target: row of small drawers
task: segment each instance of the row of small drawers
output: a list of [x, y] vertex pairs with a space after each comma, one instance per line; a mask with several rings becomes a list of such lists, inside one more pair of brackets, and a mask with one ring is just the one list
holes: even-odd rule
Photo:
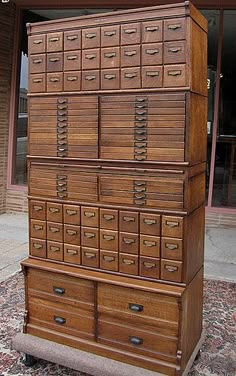
[[130, 67], [142, 65], [151, 65], [174, 64], [186, 62], [186, 41], [179, 41], [177, 42], [166, 42], [164, 45], [161, 43], [143, 45], [142, 48], [138, 45], [119, 48], [120, 47], [97, 49], [91, 49], [82, 51], [78, 50], [62, 53], [40, 54], [30, 56], [30, 73], [59, 72], [64, 70], [67, 71], [80, 70], [117, 68], [122, 67]]
[[102, 208], [54, 203], [34, 200], [30, 200], [29, 204], [30, 218], [35, 220], [56, 222], [71, 225], [100, 228], [110, 230], [132, 233], [139, 233], [149, 235], [176, 238], [183, 239], [183, 234], [184, 218], [177, 216], [171, 216], [148, 213], [142, 213], [125, 210], [108, 209]]
[[154, 66], [125, 68], [119, 69], [95, 70], [63, 72], [34, 74], [30, 75], [30, 80], [29, 84], [31, 93], [40, 92], [45, 92], [78, 91], [82, 90], [86, 91], [95, 90], [107, 90], [124, 89], [162, 87], [181, 87], [187, 85], [187, 79], [186, 64], [178, 64], [176, 65]]
[[141, 43], [146, 43], [177, 40], [185, 39], [186, 35], [186, 26], [184, 18], [164, 20], [164, 27], [162, 21], [151, 21], [140, 23], [134, 23], [119, 25], [106, 26], [101, 28], [98, 27], [86, 29], [52, 33], [30, 36], [29, 39], [29, 48], [30, 54], [34, 54], [48, 52], [55, 52], [75, 50], [81, 48], [85, 49], [90, 48], [105, 47], [121, 45], [127, 45]]

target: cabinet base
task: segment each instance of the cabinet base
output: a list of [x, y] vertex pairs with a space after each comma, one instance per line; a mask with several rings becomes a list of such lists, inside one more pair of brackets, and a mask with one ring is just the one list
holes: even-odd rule
[[[164, 376], [163, 374], [134, 366], [114, 360], [76, 349], [28, 334], [19, 333], [13, 338], [11, 347], [15, 350], [30, 355], [37, 358], [46, 360], [79, 371], [95, 376], [129, 376], [133, 374], [137, 376]], [[194, 361], [198, 354], [204, 339], [204, 333], [203, 331], [201, 337], [190, 358], [182, 376], [187, 376]]]

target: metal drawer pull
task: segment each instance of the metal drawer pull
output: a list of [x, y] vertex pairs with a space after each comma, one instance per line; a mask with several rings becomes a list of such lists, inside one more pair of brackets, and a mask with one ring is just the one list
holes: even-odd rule
[[43, 245], [42, 244], [34, 243], [33, 244], [33, 248], [38, 249], [42, 249], [43, 247]]
[[141, 149], [146, 147], [147, 145], [147, 143], [146, 142], [142, 143], [137, 143], [136, 141], [135, 146], [135, 148]]
[[67, 79], [67, 81], [71, 81], [69, 82], [73, 81], [77, 81], [78, 80], [78, 76], [68, 76]]
[[40, 211], [44, 209], [42, 208], [44, 207], [35, 205], [34, 207], [33, 205], [33, 209], [36, 211]]
[[33, 79], [33, 82], [36, 83], [40, 83], [44, 80], [42, 79], [38, 79], [40, 78], [36, 79]]
[[154, 55], [158, 53], [159, 53], [159, 49], [147, 49], [145, 50], [146, 54], [150, 55]]
[[60, 248], [55, 246], [51, 246], [50, 249], [50, 251], [55, 252], [59, 252], [60, 250]]
[[132, 28], [134, 29], [128, 29], [124, 30], [124, 33], [127, 34], [132, 34], [137, 32], [137, 28]]
[[103, 235], [103, 238], [108, 241], [111, 241], [115, 239], [115, 236], [109, 235]]
[[89, 81], [91, 81], [96, 79], [96, 76], [94, 75], [90, 75], [92, 76], [85, 76], [85, 79]]
[[94, 212], [90, 212], [86, 211], [84, 212], [84, 216], [85, 216], [89, 218], [95, 217], [95, 213]]
[[143, 222], [148, 225], [152, 225], [157, 223], [157, 221], [156, 220], [148, 219], [144, 219]]
[[60, 146], [57, 148], [58, 152], [65, 152], [67, 149], [64, 147], [60, 147]]
[[53, 292], [58, 295], [63, 295], [65, 293], [65, 289], [64, 288], [60, 288], [60, 287], [53, 286]]
[[132, 344], [137, 346], [138, 345], [144, 344], [143, 343], [143, 339], [141, 338], [130, 336], [129, 337], [129, 342]]
[[159, 76], [160, 72], [158, 71], [148, 71], [147, 73], [146, 71], [146, 76], [149, 77], [154, 77]]
[[139, 102], [143, 102], [147, 100], [147, 98], [137, 98], [135, 99]]
[[179, 48], [170, 48], [169, 47], [168, 52], [176, 53], [182, 50], [181, 47], [177, 47]]
[[179, 227], [179, 222], [167, 221], [166, 220], [166, 225], [171, 228], [178, 227]]
[[103, 215], [103, 217], [106, 221], [110, 221], [116, 218], [115, 217], [114, 215]]
[[77, 60], [78, 59], [78, 55], [70, 55], [72, 56], [67, 56], [67, 60], [71, 61], [72, 60]]
[[142, 122], [147, 120], [146, 117], [136, 117], [136, 120]]
[[65, 193], [59, 192], [57, 192], [57, 196], [61, 198], [63, 198], [67, 197], [67, 193], [63, 192]]
[[57, 114], [60, 116], [62, 116], [67, 115], [67, 111], [62, 110], [58, 110]]
[[145, 110], [136, 110], [136, 114], [138, 115], [142, 115], [147, 114], [147, 111]]
[[104, 53], [104, 57], [107, 58], [112, 58], [116, 56], [116, 53], [114, 52], [110, 53]]
[[[67, 124], [63, 123], [65, 124], [62, 123], [61, 123], [57, 124], [58, 129], [59, 128], [66, 128], [67, 126]], [[63, 119], [58, 120], [62, 122], [65, 121], [67, 120], [65, 118], [63, 121]], [[65, 129], [63, 133], [66, 133], [66, 131]], [[60, 129], [62, 130], [64, 129]]]
[[60, 229], [55, 227], [49, 227], [49, 231], [50, 231], [54, 233], [60, 232]]
[[96, 235], [93, 233], [88, 232], [84, 232], [85, 237], [90, 238], [95, 238]]
[[62, 104], [67, 103], [67, 99], [59, 99], [58, 98], [57, 103]]
[[75, 230], [73, 230], [67, 229], [66, 232], [68, 235], [77, 235], [77, 231]]
[[122, 262], [127, 265], [131, 265], [135, 264], [135, 261], [130, 259], [122, 259]]
[[59, 126], [58, 124], [59, 129], [57, 129], [58, 137], [65, 137], [66, 139], [66, 136], [67, 130], [62, 128], [66, 128], [67, 125], [65, 123], [64, 125], [60, 124]]
[[59, 122], [63, 122], [67, 121], [67, 117], [58, 117], [57, 120]]
[[138, 312], [142, 312], [143, 310], [143, 306], [138, 304], [129, 303], [129, 308], [131, 311]]
[[[138, 200], [134, 200], [134, 202], [135, 204], [140, 206], [145, 205], [146, 201], [144, 200], [142, 201]], [[135, 159], [140, 160], [145, 160], [145, 158], [143, 157], [139, 157], [139, 159], [137, 158]]]
[[165, 247], [169, 249], [169, 250], [173, 250], [178, 249], [178, 245], [175, 244], [165, 243]]
[[39, 40], [34, 40], [33, 43], [34, 44], [38, 45], [39, 44], [43, 43], [43, 40], [41, 39], [37, 39]]
[[146, 135], [146, 131], [144, 130], [136, 130], [136, 134], [141, 135]]
[[66, 214], [70, 216], [78, 214], [77, 213], [77, 211], [75, 210], [68, 210], [70, 209], [66, 210]]
[[78, 40], [78, 35], [69, 35], [68, 37], [67, 35], [67, 40], [72, 41], [76, 40], [77, 38]]
[[[147, 124], [145, 123], [136, 123], [135, 126], [139, 128], [145, 128]], [[136, 132], [137, 134], [137, 131]], [[144, 131], [144, 133], [145, 133], [145, 132]], [[140, 132], [140, 134], [141, 134], [141, 133]]]
[[146, 185], [146, 182], [139, 182], [136, 181], [133, 183], [137, 186], [142, 186]]
[[168, 71], [168, 75], [171, 76], [176, 76], [181, 75], [182, 71], [180, 70], [176, 70], [178, 71]]
[[73, 256], [78, 254], [78, 252], [74, 250], [69, 249], [68, 248], [66, 252], [68, 252], [66, 253]]
[[115, 257], [113, 256], [108, 256], [104, 255], [103, 258], [106, 262], [110, 262], [115, 261]]
[[59, 37], [51, 37], [53, 38], [49, 38], [49, 42], [56, 42], [60, 40]]
[[48, 80], [51, 82], [58, 82], [61, 80], [59, 78], [53, 77]]
[[174, 30], [173, 31], [181, 28], [182, 27], [181, 24], [171, 24], [173, 25], [168, 25], [168, 29], [170, 30]]
[[66, 323], [66, 319], [58, 316], [54, 316], [54, 321], [58, 324], [62, 325]]
[[126, 56], [133, 56], [137, 54], [137, 51], [135, 50], [131, 51], [125, 51], [124, 54]]
[[157, 267], [156, 266], [156, 264], [155, 263], [145, 262], [143, 264], [145, 268], [150, 269]]
[[138, 188], [135, 187], [135, 192], [141, 193], [146, 191], [146, 187]]
[[143, 244], [148, 247], [152, 247], [156, 246], [157, 243], [154, 241], [149, 241], [145, 240], [144, 239]]
[[143, 109], [141, 108], [145, 108], [148, 106], [145, 104], [136, 104], [136, 108]]
[[42, 230], [43, 228], [43, 226], [41, 225], [35, 225], [37, 224], [33, 225], [33, 228], [36, 230]]
[[92, 258], [96, 258], [96, 254], [94, 253], [85, 252], [84, 254], [87, 258], [92, 259]]
[[63, 146], [63, 145], [67, 145], [67, 141], [59, 140], [57, 141], [58, 145]]
[[145, 150], [135, 150], [135, 154], [137, 155], [141, 155], [146, 154], [147, 151]]
[[95, 38], [97, 35], [97, 33], [86, 33], [85, 36], [86, 38], [91, 39]]
[[85, 55], [85, 58], [91, 60], [95, 58], [96, 58], [97, 55], [95, 54], [89, 54]]
[[57, 192], [63, 192], [67, 191], [67, 187], [66, 186], [64, 187], [57, 187]]
[[123, 220], [127, 222], [135, 222], [135, 218], [131, 217], [123, 216]]
[[135, 160], [141, 161], [146, 160], [146, 156], [139, 156], [135, 155]]
[[57, 106], [58, 110], [63, 110], [67, 109], [67, 105], [59, 105]]
[[144, 137], [136, 137], [136, 139], [135, 140], [140, 142], [145, 141], [147, 140], [146, 136], [142, 136]]
[[67, 182], [58, 182], [57, 185], [59, 187], [65, 187], [66, 183]]
[[159, 26], [152, 26], [150, 27], [151, 26], [147, 27], [144, 29], [148, 32], [154, 32], [159, 30]]
[[52, 62], [56, 62], [60, 60], [59, 58], [49, 58], [49, 61]]
[[130, 238], [123, 238], [123, 242], [129, 245], [135, 243], [135, 240]]
[[169, 271], [170, 272], [174, 272], [178, 270], [178, 267], [169, 265], [165, 265], [165, 269]]
[[108, 75], [110, 74], [105, 74], [104, 77], [105, 79], [110, 80], [117, 78], [116, 77], [116, 76], [117, 75], [113, 74]]
[[124, 77], [125, 75], [125, 78], [133, 78], [137, 77], [137, 73], [125, 73]]
[[66, 140], [67, 136], [64, 134], [58, 134], [57, 137], [58, 140]]
[[110, 37], [116, 35], [116, 30], [112, 31], [106, 31], [104, 32], [104, 36], [106, 36]]
[[145, 199], [146, 198], [146, 194], [144, 192], [143, 195], [134, 194], [136, 195], [134, 195], [136, 199]]
[[50, 206], [49, 211], [53, 213], [57, 213], [60, 212], [60, 209], [51, 207]]
[[57, 179], [60, 180], [66, 180], [67, 178], [67, 176], [61, 175], [57, 175]]
[[34, 65], [35, 64], [38, 64], [42, 63], [43, 60], [41, 59], [37, 59], [33, 60]]
[[57, 155], [59, 157], [66, 157], [67, 155], [67, 153], [62, 152], [58, 152]]

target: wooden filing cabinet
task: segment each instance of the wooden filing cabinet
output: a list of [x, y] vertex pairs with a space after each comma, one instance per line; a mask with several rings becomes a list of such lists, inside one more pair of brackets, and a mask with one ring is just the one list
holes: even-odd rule
[[202, 297], [205, 189], [207, 87], [206, 82], [206, 21], [188, 1], [180, 4], [117, 12], [104, 15], [28, 25], [30, 73], [29, 80], [29, 200], [30, 252], [29, 259], [23, 262], [26, 278], [26, 314], [24, 332], [168, 375], [182, 375], [201, 335], [202, 327]]

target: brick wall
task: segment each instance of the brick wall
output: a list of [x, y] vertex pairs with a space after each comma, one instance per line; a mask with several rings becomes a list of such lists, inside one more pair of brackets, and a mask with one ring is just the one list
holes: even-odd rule
[[8, 135], [9, 125], [9, 115], [10, 93], [13, 47], [14, 33], [15, 17], [15, 9], [12, 3], [0, 3], [0, 213], [5, 212], [6, 210], [6, 188], [7, 166]]

